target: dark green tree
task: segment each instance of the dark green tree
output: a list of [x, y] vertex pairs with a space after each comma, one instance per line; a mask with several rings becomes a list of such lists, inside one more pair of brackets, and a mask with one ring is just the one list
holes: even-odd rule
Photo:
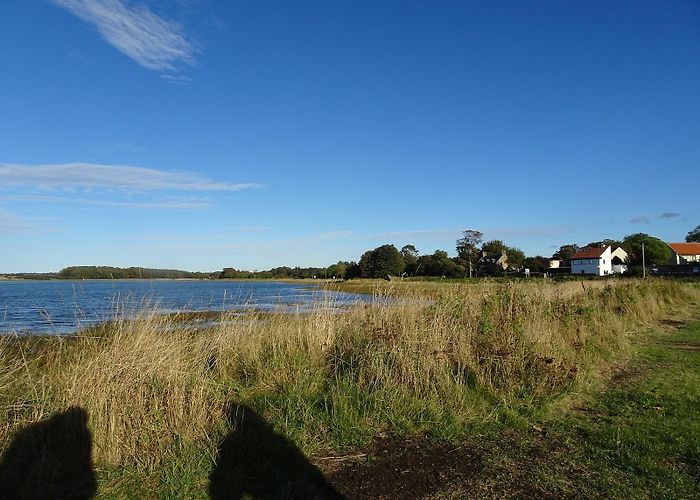
[[329, 278], [344, 278], [349, 264], [348, 262], [339, 261], [339, 262], [328, 267], [325, 275]]
[[655, 237], [642, 233], [636, 233], [625, 237], [623, 241], [623, 248], [629, 253], [628, 262], [634, 265], [642, 265], [642, 244], [644, 244], [644, 259], [647, 265], [662, 265], [666, 264], [670, 261], [672, 253], [668, 245], [663, 241]]
[[507, 247], [506, 252], [508, 259], [508, 265], [510, 269], [519, 270], [523, 267], [525, 259], [525, 255], [523, 251], [517, 248], [513, 247]]
[[361, 270], [359, 265], [356, 262], [352, 261], [348, 263], [344, 277], [346, 280], [353, 279], [361, 277]]
[[419, 274], [425, 276], [435, 276], [451, 278], [460, 278], [464, 276], [465, 270], [464, 266], [459, 264], [449, 257], [446, 251], [441, 250], [437, 250], [431, 255], [426, 255], [419, 257], [418, 264]]
[[568, 264], [568, 262], [571, 258], [579, 249], [578, 244], [567, 244], [560, 247], [558, 251], [553, 254], [553, 258], [561, 260]]
[[358, 262], [361, 277], [366, 278], [372, 277], [373, 271], [373, 250], [368, 250], [363, 253], [360, 258]]
[[548, 269], [549, 265], [549, 259], [539, 256], [534, 257], [528, 257], [524, 259], [522, 267], [528, 269], [532, 272], [544, 272]]
[[238, 271], [237, 271], [233, 268], [224, 268], [220, 274], [219, 275], [219, 279], [231, 279], [240, 277]]
[[603, 247], [612, 246], [613, 250], [618, 247], [622, 246], [622, 242], [617, 240], [609, 239], [604, 239], [600, 241], [592, 242], [588, 243], [587, 247]]
[[699, 225], [694, 229], [690, 231], [689, 231], [685, 239], [686, 242], [700, 242], [700, 225]]
[[398, 251], [394, 245], [383, 245], [370, 251], [365, 252], [362, 256], [359, 263], [361, 271], [363, 277], [370, 278], [384, 278], [388, 276], [393, 276], [400, 275], [404, 268], [404, 260], [402, 254]]
[[499, 254], [506, 252], [508, 248], [504, 242], [500, 240], [492, 240], [483, 244], [481, 250], [488, 255]]
[[415, 246], [411, 244], [408, 244], [401, 248], [401, 253], [403, 257], [404, 261], [404, 272], [409, 275], [415, 274], [417, 269], [419, 252], [417, 250]]
[[478, 260], [480, 255], [479, 246], [483, 241], [483, 233], [475, 230], [464, 230], [462, 238], [458, 239], [456, 243], [456, 248], [459, 260], [465, 266], [469, 273], [469, 277], [472, 277], [474, 266]]

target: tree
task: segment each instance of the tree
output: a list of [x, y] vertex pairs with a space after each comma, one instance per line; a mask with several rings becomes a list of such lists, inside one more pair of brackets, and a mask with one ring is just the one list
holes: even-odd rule
[[479, 246], [483, 240], [483, 233], [475, 230], [464, 230], [462, 238], [458, 239], [456, 243], [456, 249], [460, 261], [468, 265], [469, 277], [471, 278], [474, 263], [479, 259]]
[[239, 272], [237, 271], [233, 268], [224, 268], [220, 274], [219, 275], [219, 279], [230, 279], [239, 278], [240, 276]]
[[508, 263], [509, 267], [516, 270], [520, 270], [523, 266], [525, 259], [525, 255], [523, 251], [517, 248], [513, 247], [507, 247], [506, 252], [508, 259]]
[[567, 244], [560, 247], [558, 251], [553, 254], [553, 258], [556, 259], [562, 260], [567, 263], [571, 258], [579, 249], [578, 244]]
[[492, 240], [483, 244], [481, 249], [485, 254], [490, 255], [497, 254], [501, 254], [507, 251], [508, 247], [503, 241], [499, 240]]
[[685, 239], [687, 243], [688, 242], [700, 242], [700, 225], [699, 225], [694, 229], [690, 231], [689, 231]]
[[549, 259], [541, 256], [534, 257], [528, 257], [524, 259], [523, 263], [523, 267], [528, 269], [532, 272], [544, 272], [548, 269], [549, 263]]
[[362, 254], [358, 262], [358, 265], [360, 269], [360, 273], [361, 277], [366, 277], [364, 278], [372, 277], [371, 275], [373, 271], [372, 266], [373, 265], [372, 260], [372, 250], [368, 250]]
[[603, 247], [612, 246], [614, 250], [614, 248], [622, 246], [622, 242], [618, 241], [619, 240], [607, 239], [603, 239], [603, 240], [595, 242], [588, 243], [587, 247]]
[[398, 251], [394, 245], [384, 245], [364, 253], [361, 258], [359, 264], [361, 271], [363, 277], [372, 278], [383, 278], [393, 275], [400, 275], [404, 268], [404, 262], [402, 254]]
[[348, 265], [345, 272], [344, 279], [348, 280], [357, 278], [361, 277], [361, 270], [359, 265], [355, 261], [351, 261]]
[[349, 264], [348, 262], [339, 261], [339, 262], [328, 267], [326, 273], [327, 277], [338, 278], [343, 278], [346, 274], [347, 268]]
[[420, 274], [426, 276], [442, 276], [450, 278], [458, 278], [463, 276], [465, 272], [465, 267], [450, 259], [446, 251], [442, 250], [437, 250], [431, 255], [425, 255], [418, 258]]
[[642, 265], [642, 243], [644, 246], [644, 259], [647, 265], [662, 265], [669, 262], [672, 254], [671, 250], [667, 244], [658, 238], [642, 233], [636, 233], [625, 237], [623, 241], [623, 248], [629, 253], [628, 262], [634, 265]]
[[410, 275], [415, 274], [417, 270], [418, 261], [418, 257], [419, 253], [414, 245], [408, 244], [401, 248], [401, 253], [404, 260], [404, 272]]

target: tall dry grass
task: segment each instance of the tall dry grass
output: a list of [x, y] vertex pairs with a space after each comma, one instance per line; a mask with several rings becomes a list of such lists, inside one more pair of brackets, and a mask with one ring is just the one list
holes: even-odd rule
[[93, 435], [95, 462], [106, 468], [129, 470], [134, 477], [153, 482], [163, 481], [164, 470], [183, 470], [183, 460], [209, 464], [214, 460], [217, 444], [227, 430], [226, 410], [229, 405], [243, 403], [255, 408], [307, 452], [326, 447], [361, 443], [378, 432], [426, 431], [442, 437], [455, 437], [476, 423], [502, 417], [505, 411], [528, 413], [574, 389], [602, 364], [628, 350], [631, 337], [670, 315], [683, 316], [700, 295], [693, 285], [651, 280], [601, 284], [505, 283], [430, 286], [429, 300], [420, 285], [402, 286], [399, 299], [386, 300], [387, 289], [378, 294], [376, 304], [353, 307], [341, 314], [325, 303], [308, 313], [289, 314], [261, 313], [225, 316], [207, 329], [199, 329], [152, 310], [138, 312], [132, 320], [125, 314], [109, 324], [87, 330], [73, 339], [1, 340], [0, 345], [0, 441], [5, 447], [16, 429], [74, 404], [87, 410]]

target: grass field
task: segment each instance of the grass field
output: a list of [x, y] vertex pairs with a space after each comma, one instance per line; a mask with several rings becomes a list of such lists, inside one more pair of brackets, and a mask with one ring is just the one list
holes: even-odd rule
[[[676, 390], [682, 380], [692, 401], [656, 405], [646, 389], [628, 393], [627, 377], [613, 377], [631, 359], [693, 362], [695, 333], [688, 331], [688, 348], [672, 356], [656, 344], [659, 334], [649, 334], [669, 320], [684, 321], [697, 313], [700, 294], [697, 285], [660, 280], [554, 283], [534, 280], [529, 282], [427, 283], [359, 283], [377, 296], [377, 303], [338, 314], [323, 306], [307, 314], [253, 314], [220, 319], [206, 331], [156, 311], [142, 311], [134, 321], [124, 318], [86, 331], [73, 339], [4, 339], [0, 345], [0, 445], [4, 451], [0, 472], [0, 488], [12, 484], [26, 492], [44, 483], [60, 491], [86, 491], [104, 498], [186, 498], [275, 497], [295, 491], [322, 498], [334, 495], [332, 484], [344, 494], [355, 495], [348, 472], [374, 478], [371, 457], [393, 446], [399, 458], [406, 442], [438, 457], [459, 456], [492, 442], [501, 443], [502, 453], [473, 455], [492, 477], [522, 469], [523, 483], [537, 491], [571, 495], [577, 483], [557, 465], [571, 459], [599, 479], [591, 494], [653, 491], [665, 470], [654, 457], [662, 456], [679, 471], [669, 492], [684, 494], [692, 489], [688, 480], [697, 470], [697, 441], [682, 439], [692, 430], [691, 403], [697, 403], [698, 386], [691, 367], [671, 379], [641, 362], [639, 382]], [[550, 443], [550, 435], [574, 451], [552, 462], [555, 472], [529, 472], [541, 463], [516, 450], [529, 446], [527, 429], [538, 428], [534, 443]], [[498, 490], [468, 481], [446, 461], [444, 482], [418, 496], [460, 496], [463, 488], [498, 497]], [[669, 444], [649, 429], [678, 418], [678, 432]], [[606, 414], [606, 405], [620, 405], [632, 413], [617, 427]], [[609, 449], [610, 445], [647, 438], [643, 449]], [[45, 478], [68, 477], [57, 485]]]
[[[515, 497], [558, 498], [653, 498], [696, 499], [700, 494], [700, 422], [698, 418], [700, 403], [700, 321], [676, 330], [663, 329], [647, 336], [636, 347], [631, 363], [618, 369], [600, 394], [593, 394], [565, 412], [550, 415], [528, 427], [502, 427], [481, 438], [467, 438], [460, 443], [475, 466], [466, 475], [462, 465], [451, 463], [442, 465], [443, 482], [424, 495], [429, 498], [492, 498]], [[366, 474], [371, 468], [364, 464], [353, 473]], [[422, 474], [429, 477], [433, 471], [423, 469]], [[410, 455], [407, 447], [400, 447], [404, 455]], [[429, 451], [434, 444], [427, 444], [421, 448]], [[373, 464], [379, 471], [388, 465]]]

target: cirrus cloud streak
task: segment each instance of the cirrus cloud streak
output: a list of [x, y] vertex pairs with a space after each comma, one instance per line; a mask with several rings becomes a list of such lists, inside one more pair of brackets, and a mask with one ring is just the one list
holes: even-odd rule
[[212, 208], [213, 204], [205, 200], [193, 199], [188, 198], [178, 199], [147, 201], [126, 201], [86, 198], [62, 196], [36, 195], [0, 195], [0, 202], [4, 201], [17, 202], [34, 202], [43, 203], [78, 204], [120, 208], [158, 210], [204, 210]]
[[258, 183], [234, 183], [215, 181], [201, 175], [189, 172], [162, 170], [144, 167], [123, 165], [106, 165], [87, 163], [74, 163], [33, 165], [0, 163], [0, 186], [21, 186], [45, 189], [89, 189], [93, 188], [117, 190], [150, 191], [158, 190], [173, 191], [210, 191], [229, 192], [263, 187]]
[[52, 0], [54, 4], [67, 10], [77, 17], [92, 25], [109, 44], [145, 68], [158, 71], [175, 72], [178, 64], [195, 64], [195, 49], [185, 36], [183, 29], [178, 25], [155, 14], [145, 5], [133, 5], [121, 0]]

